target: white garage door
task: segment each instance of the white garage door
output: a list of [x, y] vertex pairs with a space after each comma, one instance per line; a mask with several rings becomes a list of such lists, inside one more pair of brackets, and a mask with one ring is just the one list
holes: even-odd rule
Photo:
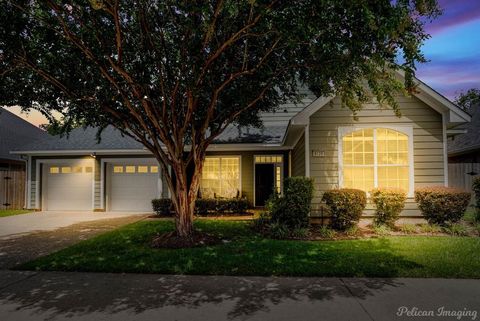
[[129, 164], [109, 164], [108, 168], [109, 178], [108, 182], [110, 186], [107, 198], [109, 201], [109, 211], [152, 212], [151, 200], [159, 197], [159, 166], [147, 163], [135, 164]]
[[44, 177], [45, 178], [43, 187], [44, 191], [43, 195], [44, 209], [49, 210], [86, 211], [92, 209], [92, 191], [93, 167], [90, 165], [64, 165], [66, 164], [52, 165], [49, 164], [44, 167], [45, 172]]

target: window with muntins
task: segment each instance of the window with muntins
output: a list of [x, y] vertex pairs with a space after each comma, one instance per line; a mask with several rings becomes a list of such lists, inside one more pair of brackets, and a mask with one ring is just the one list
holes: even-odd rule
[[346, 134], [342, 138], [342, 143], [341, 158], [342, 164], [341, 169], [342, 187], [360, 189], [368, 192], [376, 187], [400, 188], [411, 195], [410, 184], [412, 169], [412, 164], [410, 164], [409, 152], [409, 135], [392, 129], [384, 128], [362, 128]]
[[240, 189], [240, 157], [207, 157], [205, 160], [202, 172], [201, 187], [202, 197], [206, 198], [221, 197], [229, 198], [236, 197]]

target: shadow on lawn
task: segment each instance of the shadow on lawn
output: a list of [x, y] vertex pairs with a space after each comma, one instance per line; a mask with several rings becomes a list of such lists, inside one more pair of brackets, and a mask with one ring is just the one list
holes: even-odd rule
[[351, 280], [316, 278], [273, 278], [209, 276], [168, 276], [127, 274], [63, 273], [50, 272], [39, 274], [20, 284], [3, 289], [0, 294], [0, 303], [39, 318], [60, 317], [64, 319], [99, 313], [115, 316], [129, 315], [128, 319], [143, 313], [156, 313], [159, 318], [167, 312], [175, 319], [188, 319], [196, 315], [196, 309], [202, 306], [207, 308], [209, 315], [223, 315], [223, 319], [241, 319], [259, 312], [269, 312], [272, 307], [286, 301], [293, 301], [296, 306], [301, 308], [302, 303], [310, 304], [333, 300], [337, 309], [347, 309], [349, 304], [356, 304], [352, 294], [359, 298], [364, 298], [380, 291], [386, 291], [402, 284], [398, 281], [377, 279], [363, 280], [359, 279]]

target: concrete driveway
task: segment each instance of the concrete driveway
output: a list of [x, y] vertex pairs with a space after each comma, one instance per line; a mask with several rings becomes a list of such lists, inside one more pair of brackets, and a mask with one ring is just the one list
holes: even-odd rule
[[145, 213], [113, 212], [82, 212], [48, 211], [46, 212], [34, 212], [26, 214], [4, 217], [0, 218], [0, 240], [15, 237], [34, 232], [43, 231], [49, 231], [79, 223], [107, 219], [126, 217], [137, 214], [141, 214], [145, 215]]

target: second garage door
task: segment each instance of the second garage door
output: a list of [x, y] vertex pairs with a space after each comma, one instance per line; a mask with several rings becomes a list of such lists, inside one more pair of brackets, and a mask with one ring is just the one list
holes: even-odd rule
[[114, 163], [107, 165], [108, 181], [109, 185], [107, 197], [108, 206], [108, 210], [113, 211], [151, 212], [152, 208], [151, 203], [152, 199], [158, 198], [160, 194], [160, 188], [159, 169], [157, 165], [146, 163], [133, 164], [129, 163], [125, 164]]

